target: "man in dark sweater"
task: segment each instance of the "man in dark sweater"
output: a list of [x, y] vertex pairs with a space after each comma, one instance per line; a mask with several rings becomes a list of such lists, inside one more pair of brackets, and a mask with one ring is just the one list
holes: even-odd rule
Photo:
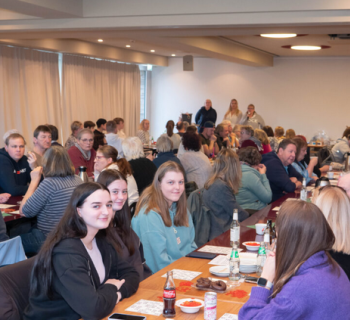
[[24, 154], [25, 148], [25, 141], [23, 137], [18, 133], [14, 133], [7, 137], [5, 141], [5, 148], [0, 149], [0, 193], [6, 192], [13, 196], [24, 195], [28, 188], [28, 184], [30, 183], [31, 179], [30, 175], [31, 169], [27, 160], [27, 158]]
[[296, 145], [291, 139], [285, 139], [279, 144], [278, 153], [272, 152], [263, 155], [261, 163], [265, 165], [267, 170], [266, 174], [269, 181], [272, 192], [273, 193], [272, 202], [282, 197], [286, 193], [294, 192], [298, 188], [302, 186], [302, 181], [303, 177], [295, 170], [291, 164], [294, 162], [296, 151]]
[[201, 108], [197, 113], [195, 117], [195, 123], [199, 126], [199, 130], [200, 134], [203, 130], [203, 127], [205, 123], [205, 122], [210, 121], [214, 123], [215, 124], [217, 118], [217, 114], [215, 109], [212, 108], [212, 104], [211, 100], [207, 99], [205, 103], [205, 106], [201, 107]]

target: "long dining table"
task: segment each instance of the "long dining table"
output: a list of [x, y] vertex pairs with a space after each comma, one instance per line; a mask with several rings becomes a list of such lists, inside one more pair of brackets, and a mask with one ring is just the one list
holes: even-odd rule
[[[198, 272], [201, 272], [197, 277], [190, 281], [178, 279], [174, 279], [176, 290], [176, 299], [191, 298], [196, 298], [204, 300], [204, 295], [206, 291], [199, 290], [194, 287], [196, 280], [201, 277], [212, 277], [208, 269], [214, 265], [208, 264], [210, 260], [197, 258], [182, 257], [151, 276], [140, 283], [138, 291], [131, 297], [124, 299], [115, 306], [113, 313], [140, 315], [146, 316], [149, 319], [162, 319], [164, 316], [151, 315], [142, 313], [142, 309], [139, 313], [126, 310], [140, 300], [146, 300], [162, 302], [163, 289], [166, 278], [164, 277], [168, 271], [176, 269]], [[240, 233], [240, 248], [246, 251], [242, 243], [246, 241], [263, 241], [263, 236], [257, 235], [255, 229], [251, 227], [257, 223], [263, 223], [270, 219], [274, 222], [277, 216], [277, 212], [276, 207], [279, 207], [285, 200], [293, 198], [297, 199], [300, 195], [297, 193], [289, 193], [282, 197], [261, 210], [256, 212], [247, 219], [240, 223], [241, 228]], [[251, 290], [251, 288], [256, 285], [244, 282], [240, 282], [238, 286], [234, 287], [227, 292], [217, 294], [217, 320], [227, 313], [237, 315], [244, 303], [248, 301]], [[230, 229], [204, 245], [226, 247], [230, 247]], [[204, 308], [201, 308], [199, 312], [194, 314], [183, 313], [176, 305], [176, 319], [204, 319]], [[222, 280], [228, 280], [228, 278], [219, 278]], [[249, 275], [255, 276], [255, 273]]]

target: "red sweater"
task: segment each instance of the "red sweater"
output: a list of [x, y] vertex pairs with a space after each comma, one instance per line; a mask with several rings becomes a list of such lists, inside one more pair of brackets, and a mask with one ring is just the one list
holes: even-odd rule
[[75, 168], [75, 173], [79, 175], [79, 166], [84, 166], [87, 168], [86, 170], [88, 177], [92, 177], [94, 172], [94, 162], [96, 155], [96, 151], [93, 149], [91, 149], [91, 155], [90, 160], [86, 160], [83, 156], [81, 152], [76, 146], [72, 146], [72, 147], [68, 149], [68, 153], [73, 164]]

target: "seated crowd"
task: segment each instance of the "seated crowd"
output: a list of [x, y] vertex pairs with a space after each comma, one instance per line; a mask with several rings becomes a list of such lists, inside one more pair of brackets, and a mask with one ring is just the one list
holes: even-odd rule
[[[23, 319], [53, 319], [57, 316], [70, 319], [107, 317], [118, 302], [136, 292], [141, 281], [230, 229], [233, 211], [237, 209], [240, 222], [287, 194], [303, 187], [302, 183], [313, 184], [329, 169], [328, 163], [311, 156], [307, 140], [292, 129], [285, 131], [280, 125], [273, 131], [255, 111], [255, 105], [249, 104], [246, 114], [239, 110], [237, 100], [233, 98], [221, 124], [215, 125], [217, 115], [209, 98], [196, 115], [196, 126], [181, 120], [176, 123], [170, 119], [166, 124], [166, 132], [159, 137], [154, 145], [149, 132], [150, 120], [143, 119], [135, 136], [127, 137], [124, 131], [124, 120], [120, 118], [81, 122], [75, 120], [71, 125], [71, 133], [63, 147], [59, 142], [59, 132], [54, 125], [40, 125], [33, 132], [33, 148], [25, 155], [26, 139], [16, 130], [8, 131], [4, 137], [5, 148], [0, 149], [0, 203], [6, 203], [11, 196], [24, 196], [20, 204], [19, 213], [30, 221], [29, 227], [7, 230], [2, 215], [0, 219], [0, 242], [19, 235], [26, 255], [33, 258], [29, 303], [23, 314]], [[342, 306], [344, 301], [349, 301], [350, 287], [350, 241], [348, 235], [350, 219], [350, 173], [340, 178], [338, 187], [329, 186], [316, 189], [312, 202], [292, 201], [283, 203], [276, 222], [278, 248], [269, 253], [262, 276], [275, 285], [271, 288], [254, 288], [250, 298], [240, 311], [241, 319], [268, 319], [293, 313], [295, 318], [315, 319], [325, 315], [316, 311], [318, 304], [336, 305], [341, 315], [349, 311], [350, 306]], [[342, 163], [350, 149], [350, 128], [330, 151], [329, 155], [334, 162]], [[319, 293], [312, 299], [316, 276], [328, 289], [337, 284], [337, 294]], [[199, 227], [195, 222], [203, 206], [209, 214]], [[84, 183], [78, 175], [85, 166], [89, 182]], [[307, 311], [307, 298], [311, 309]], [[333, 318], [329, 310], [326, 317]], [[195, 186], [190, 193], [189, 186]]]

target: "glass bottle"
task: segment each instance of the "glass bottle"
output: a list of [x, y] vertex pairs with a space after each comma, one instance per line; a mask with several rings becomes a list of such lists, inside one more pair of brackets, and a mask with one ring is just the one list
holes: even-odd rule
[[303, 177], [302, 188], [300, 192], [300, 199], [304, 201], [307, 201], [307, 194], [306, 183], [306, 179], [304, 178]]
[[240, 226], [238, 220], [238, 209], [234, 209], [233, 216], [233, 220], [230, 227], [230, 244], [232, 248], [235, 244], [237, 247], [238, 248], [240, 244]]
[[260, 277], [261, 276], [265, 261], [266, 261], [266, 251], [265, 244], [266, 243], [262, 242], [260, 244], [257, 261], [257, 272], [256, 272], [258, 277]]
[[229, 262], [229, 269], [230, 273], [229, 276], [229, 280], [234, 281], [236, 281], [240, 279], [241, 277], [239, 271], [240, 264], [240, 260], [237, 246], [235, 244], [232, 248], [231, 254]]
[[167, 274], [167, 278], [164, 286], [163, 295], [164, 308], [163, 311], [163, 317], [170, 318], [174, 318], [176, 314], [175, 307], [176, 295], [176, 291], [175, 284], [173, 278], [173, 271], [168, 271]]

